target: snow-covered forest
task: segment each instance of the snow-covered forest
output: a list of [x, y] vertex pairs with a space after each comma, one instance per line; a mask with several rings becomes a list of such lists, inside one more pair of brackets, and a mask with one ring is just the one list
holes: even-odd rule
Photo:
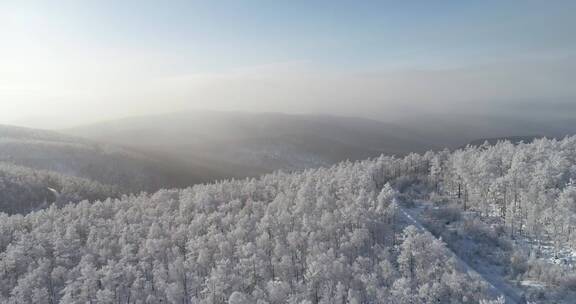
[[202, 1], [44, 1], [0, 0], [0, 304], [576, 304], [576, 0], [544, 1]]
[[102, 200], [111, 197], [118, 197], [121, 191], [116, 187], [102, 184], [92, 180], [76, 177], [68, 176], [51, 171], [41, 170], [34, 170], [26, 167], [18, 166], [8, 163], [0, 162], [0, 211], [11, 214], [18, 213], [25, 213], [47, 207], [53, 204], [61, 206], [71, 202], [78, 202], [82, 200], [91, 200], [89, 201]]
[[[213, 177], [210, 171], [198, 169], [189, 171], [187, 167], [172, 160], [121, 147], [71, 136], [63, 135], [57, 132], [0, 125], [0, 162], [17, 166], [70, 177], [90, 180], [100, 184], [117, 186], [122, 193], [145, 191], [156, 191], [162, 188], [187, 186], [191, 184], [204, 182]], [[34, 209], [20, 210], [26, 212]]]
[[570, 303], [576, 287], [574, 264], [576, 205], [576, 136], [561, 140], [540, 139], [530, 144], [514, 145], [506, 142], [458, 150], [412, 154], [402, 158], [387, 156], [356, 162], [344, 162], [329, 168], [311, 169], [294, 173], [277, 172], [256, 179], [230, 180], [183, 189], [161, 190], [153, 194], [126, 195], [121, 198], [51, 207], [24, 215], [0, 214], [0, 303], [7, 303], [336, 303], [470, 303], [533, 302]]
[[485, 216], [495, 216], [501, 219], [507, 231], [512, 238], [527, 236], [540, 240], [552, 241], [556, 248], [567, 247], [576, 248], [576, 163], [576, 137], [570, 137], [560, 141], [543, 139], [537, 140], [531, 144], [514, 145], [508, 142], [500, 142], [493, 146], [485, 145], [477, 148], [471, 147], [451, 153], [443, 152], [433, 157], [431, 177], [438, 183], [439, 191], [457, 198], [464, 210], [474, 210]]
[[[576, 221], [576, 136], [561, 140], [539, 139], [531, 143], [514, 145], [504, 140], [494, 145], [471, 146], [451, 153], [445, 151], [434, 155], [430, 160], [430, 173], [426, 198], [434, 203], [432, 209], [427, 208], [422, 218], [435, 233], [441, 235], [454, 251], [468, 260], [498, 266], [490, 270], [526, 287], [523, 292], [535, 298], [535, 302], [561, 303], [563, 298], [568, 304], [573, 301], [576, 288], [576, 239], [575, 234]], [[568, 295], [564, 292], [569, 290], [573, 291]]]

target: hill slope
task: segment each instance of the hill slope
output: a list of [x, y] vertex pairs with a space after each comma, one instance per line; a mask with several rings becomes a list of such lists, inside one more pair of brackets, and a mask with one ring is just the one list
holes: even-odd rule
[[[539, 139], [530, 144], [499, 143], [484, 147], [469, 146], [452, 153], [445, 151], [409, 155], [402, 158], [385, 156], [370, 160], [341, 163], [335, 166], [292, 173], [278, 172], [255, 179], [230, 180], [183, 189], [161, 190], [156, 193], [125, 196], [120, 199], [55, 207], [20, 216], [0, 216], [0, 303], [34, 303], [44, 300], [54, 303], [118, 302], [185, 303], [450, 303], [574, 303], [574, 222], [576, 211], [576, 136], [561, 140]], [[505, 293], [507, 298], [490, 302], [482, 301]]]
[[122, 119], [69, 129], [63, 132], [99, 141], [108, 142], [162, 155], [181, 160], [194, 166], [203, 165], [231, 177], [244, 177], [268, 172], [279, 169], [291, 170], [332, 164], [347, 159], [356, 160], [383, 154], [403, 154], [428, 150], [437, 147], [411, 130], [394, 125], [366, 119], [343, 117], [306, 115], [292, 115], [273, 113], [205, 112], [188, 112]]
[[[8, 217], [0, 214], [0, 263], [0, 303], [33, 303], [41, 299], [53, 303], [233, 303], [387, 303], [391, 299], [402, 299], [402, 303], [478, 303], [489, 296], [486, 285], [462, 270], [443, 243], [398, 221], [393, 190], [387, 185], [380, 191], [387, 177], [374, 178], [374, 172], [391, 172], [401, 168], [409, 168], [412, 159], [372, 162], [344, 163], [337, 166], [290, 174], [277, 173], [257, 179], [233, 180], [179, 190], [163, 190], [151, 195], [144, 194], [90, 204], [84, 203], [34, 212], [24, 217]], [[24, 231], [17, 231], [16, 227], [29, 227]]]
[[59, 174], [51, 171], [37, 170], [0, 162], [0, 211], [11, 214], [16, 213], [25, 213], [47, 207], [51, 204], [62, 205], [71, 202], [77, 202], [83, 200], [88, 200], [92, 201], [105, 199], [109, 197], [118, 197], [121, 192], [120, 189], [114, 186], [106, 185], [87, 179]]
[[[151, 191], [164, 187], [186, 186], [223, 177], [206, 170], [202, 171], [186, 167], [169, 159], [155, 158], [122, 148], [48, 131], [8, 126], [0, 126], [0, 173], [3, 178], [3, 199], [0, 211], [9, 212], [24, 212], [36, 209], [49, 203], [69, 199], [73, 201], [84, 199], [105, 198], [104, 193], [108, 196], [116, 196], [120, 193]], [[69, 188], [72, 183], [80, 187], [74, 191], [76, 195], [62, 195], [62, 188]], [[61, 193], [57, 201], [47, 188], [51, 188]], [[100, 188], [99, 195], [92, 195], [93, 190], [87, 188]]]

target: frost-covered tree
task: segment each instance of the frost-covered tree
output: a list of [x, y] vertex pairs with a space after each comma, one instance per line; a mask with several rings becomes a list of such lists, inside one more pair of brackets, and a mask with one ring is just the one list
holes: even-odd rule
[[[120, 198], [56, 205], [24, 215], [0, 214], [0, 303], [276, 303], [478, 303], [488, 298], [481, 283], [462, 272], [444, 244], [430, 235], [406, 226], [399, 213], [404, 200], [403, 188], [417, 180], [430, 184], [432, 191], [459, 205], [462, 210], [495, 220], [504, 226], [503, 233], [511, 238], [528, 237], [551, 242], [557, 251], [575, 246], [576, 189], [572, 181], [576, 178], [576, 136], [560, 140], [539, 139], [531, 144], [514, 145], [504, 142], [453, 151], [429, 152], [423, 155], [411, 154], [403, 158], [383, 156], [373, 160], [341, 163], [329, 168], [312, 169], [294, 173], [278, 172], [257, 178], [224, 181], [182, 189], [162, 190], [152, 194], [127, 195]], [[66, 189], [88, 189], [86, 193], [100, 194], [102, 189], [61, 180], [11, 168], [0, 180], [0, 189], [17, 189], [17, 182], [56, 180], [56, 191], [64, 193]], [[536, 266], [523, 272], [553, 278], [559, 268]], [[513, 268], [520, 271], [529, 257], [517, 256], [510, 257]], [[0, 195], [17, 194], [36, 203], [36, 192], [6, 191]], [[494, 237], [472, 225], [459, 230], [489, 238]], [[567, 279], [554, 284], [571, 284]]]
[[[431, 238], [417, 231], [402, 233], [405, 224], [398, 219], [398, 194], [391, 184], [399, 177], [428, 174], [429, 154], [425, 157], [413, 154], [404, 158], [386, 157], [358, 162], [344, 162], [335, 166], [288, 174], [279, 172], [255, 179], [231, 180], [179, 190], [162, 190], [152, 194], [129, 195], [121, 198], [51, 207], [22, 216], [0, 214], [0, 299], [7, 303], [35, 303], [44, 298], [50, 303], [279, 303], [385, 303], [408, 300], [461, 298], [461, 290], [471, 290], [465, 296], [476, 301], [484, 296], [476, 281], [459, 272], [449, 259], [449, 251]], [[461, 284], [446, 283], [446, 278], [457, 278]]]

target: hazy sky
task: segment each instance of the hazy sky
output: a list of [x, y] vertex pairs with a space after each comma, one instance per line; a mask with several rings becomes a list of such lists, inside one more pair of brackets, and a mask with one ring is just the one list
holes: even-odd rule
[[40, 127], [60, 127], [123, 116], [194, 109], [300, 112], [316, 112], [365, 116], [386, 119], [406, 114], [451, 111], [497, 111], [505, 104], [541, 105], [553, 101], [568, 105], [576, 100], [576, 1], [272, 1], [46, 1], [0, 0], [0, 123], [12, 123]]

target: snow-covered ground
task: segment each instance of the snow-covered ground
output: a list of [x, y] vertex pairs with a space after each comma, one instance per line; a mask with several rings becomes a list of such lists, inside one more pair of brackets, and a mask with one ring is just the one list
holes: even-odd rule
[[545, 261], [551, 264], [560, 265], [573, 270], [576, 266], [576, 250], [566, 247], [556, 248], [551, 242], [523, 236], [516, 238], [515, 243], [526, 251], [532, 253], [537, 258]]
[[[505, 296], [506, 303], [541, 303], [537, 302], [527, 302], [526, 298], [528, 294], [554, 294], [553, 290], [559, 286], [553, 286], [546, 282], [535, 279], [530, 275], [514, 279], [509, 275], [511, 265], [507, 264], [495, 263], [494, 257], [484, 256], [480, 253], [473, 250], [475, 239], [470, 237], [463, 228], [464, 223], [480, 222], [490, 228], [502, 224], [494, 222], [499, 218], [482, 216], [480, 213], [471, 211], [458, 211], [460, 218], [454, 222], [450, 220], [434, 220], [434, 216], [430, 216], [435, 212], [443, 212], [444, 208], [423, 198], [419, 190], [405, 189], [404, 200], [408, 202], [400, 205], [400, 214], [404, 217], [406, 222], [420, 229], [431, 233], [441, 240], [441, 235], [460, 235], [453, 244], [451, 240], [443, 240], [453, 252], [468, 272], [475, 273], [490, 286], [494, 294], [501, 294]], [[575, 252], [569, 248], [556, 249], [551, 243], [533, 239], [524, 235], [509, 240], [515, 251], [520, 251], [531, 257], [528, 263], [541, 263], [548, 264], [552, 267], [559, 267], [568, 273], [575, 271]], [[576, 303], [564, 298], [558, 302], [549, 302], [550, 298], [546, 298], [543, 303]], [[497, 250], [502, 250], [495, 248], [494, 255], [499, 256]], [[471, 246], [471, 250], [465, 249], [467, 244]], [[407, 200], [406, 197], [415, 199]]]
[[[451, 251], [456, 261], [463, 267], [464, 271], [473, 277], [485, 282], [489, 288], [489, 289], [493, 297], [504, 296], [506, 303], [525, 303], [521, 291], [517, 288], [511, 285], [503, 278], [496, 273], [491, 271], [489, 267], [483, 267], [483, 265], [471, 265], [458, 256], [455, 252]], [[423, 210], [422, 205], [416, 205], [415, 208], [406, 208], [399, 205], [400, 214], [405, 218], [406, 222], [424, 232], [432, 234], [427, 228], [423, 226], [419, 219], [420, 213]]]

